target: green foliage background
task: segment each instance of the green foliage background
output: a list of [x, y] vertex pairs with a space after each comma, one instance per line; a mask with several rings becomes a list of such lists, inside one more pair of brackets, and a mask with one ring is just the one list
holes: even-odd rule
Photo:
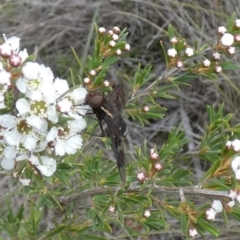
[[[178, 191], [170, 187], [191, 186], [200, 182], [209, 189], [226, 190], [231, 188], [227, 178], [219, 180], [215, 171], [220, 166], [225, 142], [232, 135], [239, 137], [239, 126], [231, 127], [239, 122], [239, 69], [236, 67], [224, 73], [229, 77], [220, 76], [212, 81], [204, 76], [178, 76], [174, 87], [165, 77], [171, 74], [166, 70], [165, 54], [159, 43], [160, 39], [166, 48], [169, 48], [168, 29], [169, 23], [193, 47], [196, 40], [199, 46], [216, 41], [217, 26], [225, 25], [234, 11], [240, 17], [238, 1], [171, 1], [164, 0], [148, 1], [72, 1], [13, 1], [0, 1], [0, 30], [8, 36], [21, 36], [21, 46], [37, 54], [37, 61], [51, 67], [57, 76], [71, 80], [84, 77], [84, 71], [80, 67], [70, 48], [72, 46], [76, 54], [87, 68], [87, 55], [93, 52], [95, 35], [93, 22], [108, 29], [116, 25], [128, 31], [127, 41], [131, 46], [130, 52], [123, 55], [117, 63], [111, 66], [107, 73], [106, 79], [125, 81], [129, 79], [129, 88], [136, 90], [136, 95], [131, 95], [124, 115], [129, 128], [129, 133], [126, 139], [126, 158], [130, 162], [128, 170], [129, 182], [135, 183], [125, 191], [119, 188], [119, 178], [114, 162], [105, 159], [113, 159], [112, 151], [98, 151], [103, 147], [110, 150], [108, 139], [97, 139], [84, 134], [85, 144], [78, 156], [70, 157], [57, 167], [56, 177], [43, 182], [39, 176], [34, 177], [36, 185], [26, 189], [6, 175], [1, 174], [1, 230], [5, 240], [10, 233], [12, 239], [52, 239], [129, 239], [148, 239], [185, 239], [188, 227], [188, 214], [180, 203]], [[198, 222], [199, 226], [198, 231], [207, 234], [205, 239], [211, 239], [220, 232], [218, 239], [229, 237], [238, 239], [239, 207], [232, 216], [222, 217], [214, 226], [202, 219]], [[148, 152], [151, 147], [156, 147], [165, 168], [157, 178], [139, 187], [135, 174], [142, 169], [149, 170]], [[197, 212], [212, 203], [213, 197], [199, 194], [196, 196], [190, 192], [187, 203]], [[146, 87], [157, 78], [161, 83], [154, 98], [148, 97], [140, 98]], [[141, 107], [152, 102], [153, 108], [147, 117], [141, 113]], [[112, 203], [117, 207], [117, 214], [110, 215], [107, 210]], [[146, 220], [142, 213], [149, 207], [152, 211], [152, 217]], [[88, 131], [96, 133], [96, 122], [90, 120]], [[238, 64], [240, 58], [238, 53], [230, 59]], [[158, 189], [153, 184], [161, 185], [165, 188]], [[204, 183], [206, 178], [211, 180]]]

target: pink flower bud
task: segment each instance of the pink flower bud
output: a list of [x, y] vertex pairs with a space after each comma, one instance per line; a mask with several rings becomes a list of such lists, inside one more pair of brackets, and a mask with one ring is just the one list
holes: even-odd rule
[[139, 172], [138, 174], [137, 172], [137, 179], [141, 182], [143, 182], [146, 178], [145, 174], [143, 172]]
[[12, 54], [9, 58], [9, 64], [13, 67], [19, 67], [21, 64], [21, 57], [17, 54]]

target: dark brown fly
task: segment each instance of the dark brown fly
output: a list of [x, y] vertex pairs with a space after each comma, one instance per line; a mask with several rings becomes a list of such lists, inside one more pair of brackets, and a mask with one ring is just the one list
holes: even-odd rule
[[121, 145], [122, 139], [125, 135], [127, 131], [127, 126], [122, 117], [121, 114], [126, 103], [126, 97], [123, 88], [123, 84], [119, 84], [114, 87], [113, 91], [106, 97], [102, 93], [97, 91], [93, 91], [87, 94], [86, 99], [86, 103], [91, 106], [98, 119], [102, 132], [104, 133], [102, 125], [102, 121], [106, 122], [108, 135], [111, 139], [112, 150], [113, 150], [120, 176], [124, 184], [126, 181], [125, 164], [124, 155], [124, 151]]

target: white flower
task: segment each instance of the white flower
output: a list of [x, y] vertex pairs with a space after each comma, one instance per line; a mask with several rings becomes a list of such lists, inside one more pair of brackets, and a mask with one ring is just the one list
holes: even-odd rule
[[6, 108], [5, 102], [5, 98], [3, 94], [5, 93], [1, 92], [0, 93], [0, 109], [2, 109]]
[[55, 90], [56, 96], [57, 98], [61, 96], [63, 94], [69, 90], [69, 86], [67, 81], [65, 79], [61, 79], [57, 78], [54, 81], [53, 86]]
[[240, 194], [238, 193], [236, 197], [236, 199], [238, 202], [239, 204], [240, 202]]
[[38, 165], [39, 164], [39, 160], [38, 159], [35, 155], [31, 155], [30, 159], [29, 157], [29, 162], [33, 165]]
[[35, 131], [44, 136], [47, 134], [48, 124], [46, 120], [37, 116], [31, 115], [33, 116], [28, 117], [26, 120], [29, 125], [33, 127], [34, 131]]
[[22, 63], [27, 59], [29, 55], [28, 56], [27, 49], [23, 49], [23, 50], [18, 53], [18, 54], [21, 58]]
[[231, 163], [232, 170], [235, 172], [240, 168], [240, 156], [238, 156], [234, 158]]
[[7, 114], [3, 115], [0, 115], [0, 125], [4, 128], [11, 129], [9, 128], [15, 127], [16, 123], [16, 120], [14, 116]]
[[[86, 89], [82, 87], [79, 87], [75, 89], [70, 93], [66, 96], [68, 96], [72, 99], [73, 103], [73, 106], [72, 113], [76, 113], [81, 115], [85, 115], [87, 111], [91, 109], [88, 105], [82, 106], [80, 105], [84, 103], [85, 103], [86, 96], [88, 92], [87, 91]], [[75, 117], [71, 115], [71, 111], [69, 114], [69, 116], [76, 118]]]
[[75, 119], [76, 120], [68, 121], [68, 126], [71, 130], [73, 132], [78, 133], [83, 130], [86, 126], [86, 122], [85, 119], [78, 115], [77, 115]]
[[157, 152], [150, 152], [150, 159], [155, 161], [159, 159], [159, 156]]
[[31, 181], [30, 179], [19, 179], [23, 186], [29, 186]]
[[107, 87], [111, 84], [110, 83], [108, 80], [105, 80], [103, 83], [104, 86]]
[[88, 93], [86, 89], [82, 87], [77, 87], [79, 88], [74, 89], [71, 94], [71, 96], [73, 99], [74, 104], [80, 104], [85, 102], [86, 97], [87, 93]]
[[215, 69], [216, 73], [221, 73], [222, 71], [222, 67], [220, 66], [216, 66]]
[[116, 208], [114, 206], [110, 205], [108, 209], [108, 210], [110, 213], [114, 213], [116, 210]]
[[226, 27], [222, 26], [218, 27], [218, 33], [223, 34], [227, 32], [227, 31]]
[[3, 35], [5, 39], [5, 43], [6, 42], [11, 45], [14, 53], [18, 53], [19, 52], [20, 44], [20, 38], [19, 38], [15, 36], [11, 37], [7, 39], [5, 35]]
[[232, 34], [228, 33], [224, 33], [224, 34], [220, 40], [220, 41], [223, 46], [227, 46], [227, 47], [231, 46], [234, 42], [234, 36]]
[[1, 44], [0, 47], [0, 55], [7, 58], [13, 54], [13, 50], [11, 45], [5, 42], [6, 43]]
[[171, 43], [174, 44], [178, 42], [178, 39], [176, 37], [172, 37], [170, 40]]
[[235, 22], [235, 26], [238, 28], [240, 28], [240, 19], [236, 19]]
[[108, 33], [110, 36], [114, 34], [113, 30], [108, 30]]
[[65, 113], [67, 113], [71, 111], [72, 107], [73, 106], [72, 101], [68, 100], [70, 99], [65, 98], [61, 100], [57, 103], [57, 106], [60, 112]]
[[223, 208], [223, 206], [220, 200], [214, 200], [211, 207], [213, 208], [211, 209], [213, 209], [217, 212], [215, 213], [219, 213], [222, 212]]
[[27, 80], [33, 80], [37, 79], [40, 71], [40, 65], [38, 63], [34, 62], [28, 62], [22, 67], [22, 71], [23, 77]]
[[96, 71], [94, 70], [92, 70], [88, 73], [92, 76], [95, 76], [96, 75]]
[[105, 33], [106, 31], [107, 30], [103, 27], [101, 27], [98, 29], [99, 33]]
[[235, 172], [235, 177], [239, 182], [240, 178], [240, 169], [237, 169]]
[[235, 190], [230, 190], [228, 195], [232, 200], [236, 200], [235, 199], [237, 196], [237, 191]]
[[42, 166], [41, 164], [37, 165], [37, 167], [43, 175], [48, 177], [53, 175], [56, 170], [56, 161], [55, 159], [44, 156], [41, 156]]
[[[68, 130], [68, 132], [65, 132], [64, 129], [55, 127], [52, 127], [50, 131], [47, 136], [47, 141], [50, 142], [54, 142], [54, 147], [56, 155], [63, 156], [66, 154], [74, 154], [78, 151], [77, 150], [81, 148], [82, 144], [82, 139], [80, 135], [76, 133], [73, 129]], [[77, 127], [79, 128], [83, 127], [81, 125]]]
[[151, 212], [149, 210], [145, 210], [144, 215], [146, 218], [150, 217], [151, 216]]
[[30, 162], [38, 168], [42, 175], [49, 177], [53, 175], [56, 170], [56, 161], [55, 159], [44, 156], [41, 156], [40, 161], [42, 162], [40, 163], [37, 157], [33, 155], [32, 155], [29, 160]]
[[130, 45], [126, 43], [124, 46], [124, 50], [129, 51], [130, 49]]
[[163, 168], [162, 167], [161, 163], [155, 163], [154, 168], [159, 171]]
[[235, 35], [235, 41], [238, 42], [240, 41], [240, 34], [236, 34], [238, 35]]
[[34, 151], [36, 147], [37, 141], [37, 139], [31, 135], [28, 135], [24, 136], [24, 135], [19, 133], [17, 130], [12, 130], [14, 131], [10, 131], [5, 135], [5, 139], [8, 144], [12, 146], [17, 146], [17, 147], [21, 144], [19, 143], [23, 143], [23, 146], [30, 151]]
[[190, 47], [186, 48], [185, 53], [185, 54], [189, 57], [193, 56], [194, 52], [193, 48], [188, 48]]
[[6, 170], [12, 170], [14, 166], [15, 162], [15, 158], [17, 153], [16, 154], [16, 150], [15, 147], [7, 146], [4, 149], [3, 153], [3, 157], [1, 163], [2, 168]]
[[[35, 117], [36, 121], [42, 123], [43, 120], [41, 119], [46, 118], [49, 120], [53, 123], [57, 123], [58, 119], [58, 115], [57, 114], [55, 105], [48, 104], [47, 102], [41, 101], [26, 101], [28, 100], [24, 98], [20, 98], [16, 103], [16, 107], [19, 113], [18, 115], [20, 115], [24, 117], [27, 114], [31, 116], [27, 118], [31, 118]], [[48, 126], [45, 126], [44, 130], [45, 132], [45, 128]], [[41, 132], [42, 132], [41, 128], [40, 131]]]
[[[45, 135], [47, 131], [48, 125], [44, 117], [48, 117], [49, 113], [47, 104], [43, 102], [33, 102], [30, 104], [26, 99], [22, 98], [16, 102], [16, 107], [20, 115], [26, 118], [28, 124], [35, 128], [35, 130], [39, 133], [43, 135]], [[31, 115], [27, 117], [26, 114]]]
[[227, 141], [226, 144], [226, 148], [230, 149], [232, 145], [232, 142], [231, 141]]
[[208, 59], [205, 59], [203, 62], [203, 66], [205, 67], [209, 67], [211, 63]]
[[235, 205], [235, 201], [231, 201], [226, 204], [231, 208]]
[[5, 146], [3, 151], [3, 155], [1, 163], [2, 168], [6, 170], [12, 170], [14, 168], [15, 162], [16, 161], [20, 161], [28, 159], [28, 155], [24, 152], [23, 153], [22, 148], [19, 153], [16, 148], [17, 147], [9, 146]]
[[212, 208], [211, 208], [207, 210], [206, 213], [206, 218], [209, 220], [214, 220], [216, 216], [217, 212]]
[[236, 139], [232, 141], [232, 146], [233, 150], [237, 152], [240, 151], [240, 140], [238, 139]]
[[83, 80], [85, 84], [89, 84], [91, 80], [90, 79], [86, 77], [87, 78], [83, 78], [85, 79]]
[[113, 40], [116, 41], [119, 39], [118, 35], [117, 34], [113, 34], [112, 37]]
[[235, 53], [235, 47], [232, 47], [232, 46], [227, 49], [227, 50], [230, 55], [236, 54]]
[[213, 53], [213, 58], [216, 60], [220, 60], [221, 56], [221, 54], [217, 52]]
[[178, 61], [176, 64], [177, 67], [179, 68], [183, 68], [184, 66], [183, 62], [182, 61]]
[[196, 228], [190, 228], [189, 231], [189, 236], [193, 238], [197, 237], [198, 236], [198, 232], [197, 232]]
[[0, 124], [1, 126], [6, 128], [8, 130], [3, 134], [4, 139], [8, 145], [17, 147], [21, 144], [27, 149], [30, 151], [34, 151], [35, 150], [38, 139], [38, 135], [37, 131], [41, 132], [44, 128], [45, 130], [44, 124], [45, 126], [46, 122], [44, 122], [38, 126], [38, 130], [36, 126], [32, 126], [29, 124], [36, 125], [35, 121], [32, 123], [26, 119], [21, 118], [17, 119], [10, 115], [2, 115], [4, 116], [0, 116]]
[[43, 65], [40, 65], [36, 63], [28, 62], [23, 66], [22, 71], [24, 78], [19, 78], [16, 83], [17, 88], [29, 98], [35, 101], [39, 101], [43, 100], [51, 104], [56, 102], [56, 94], [55, 89], [53, 83], [53, 74], [50, 68]]
[[168, 49], [167, 54], [169, 57], [176, 57], [177, 53], [176, 49], [172, 48], [170, 49]]
[[118, 34], [118, 32], [119, 34], [121, 30], [120, 29], [118, 26], [114, 26], [113, 28], [113, 32]]
[[75, 135], [66, 140], [60, 140], [56, 143], [55, 150], [56, 154], [62, 156], [66, 154], [74, 154], [78, 151], [77, 150], [81, 148], [82, 144], [82, 139], [80, 135]]
[[120, 49], [118, 49], [114, 52], [118, 55], [122, 55], [120, 54], [122, 53]]
[[149, 107], [146, 105], [142, 107], [142, 111], [145, 112], [149, 112]]
[[11, 73], [10, 73], [3, 69], [4, 70], [0, 70], [0, 83], [1, 85], [5, 85], [9, 86], [11, 83]]
[[139, 172], [138, 174], [137, 172], [137, 179], [140, 181], [144, 181], [146, 177], [144, 173], [143, 172]]

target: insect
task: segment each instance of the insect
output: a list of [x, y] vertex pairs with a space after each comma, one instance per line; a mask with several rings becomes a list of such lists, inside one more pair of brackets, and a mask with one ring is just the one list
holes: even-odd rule
[[126, 135], [127, 131], [127, 126], [122, 117], [121, 114], [126, 103], [126, 97], [124, 91], [123, 84], [119, 83], [114, 87], [112, 92], [106, 97], [102, 93], [97, 91], [93, 91], [87, 94], [86, 99], [86, 103], [93, 109], [93, 113], [95, 113], [98, 119], [102, 133], [104, 132], [102, 125], [103, 120], [107, 126], [107, 134], [111, 139], [111, 144], [115, 159], [116, 159], [117, 166], [122, 182], [125, 183], [126, 181], [125, 163], [124, 156], [124, 151], [122, 145], [122, 138]]

